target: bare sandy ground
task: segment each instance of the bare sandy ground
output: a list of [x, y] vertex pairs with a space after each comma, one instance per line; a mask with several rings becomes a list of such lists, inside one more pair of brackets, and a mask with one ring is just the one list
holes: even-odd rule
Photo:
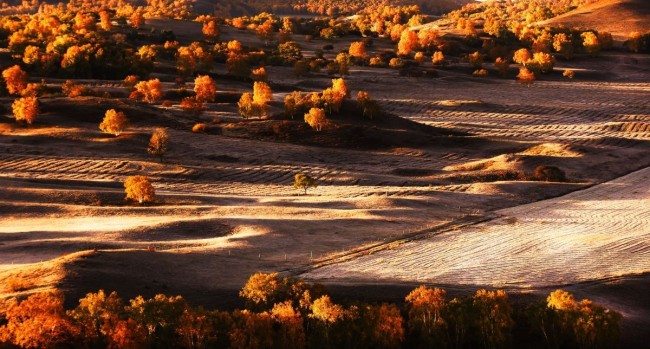
[[417, 240], [389, 250], [358, 258], [353, 261], [320, 268], [306, 274], [307, 278], [315, 280], [329, 279], [398, 281], [470, 285], [487, 285], [495, 287], [523, 287], [530, 288], [572, 284], [590, 280], [606, 279], [629, 274], [638, 274], [650, 271], [650, 175], [650, 169], [646, 168], [615, 180], [557, 198], [497, 211], [499, 218], [464, 229], [444, 233], [423, 241]]

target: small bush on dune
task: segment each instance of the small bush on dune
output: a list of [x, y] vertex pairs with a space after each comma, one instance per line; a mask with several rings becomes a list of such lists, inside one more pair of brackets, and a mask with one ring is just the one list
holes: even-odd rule
[[540, 165], [535, 168], [534, 173], [534, 179], [539, 181], [556, 182], [566, 182], [566, 176], [564, 171], [555, 166], [550, 166]]

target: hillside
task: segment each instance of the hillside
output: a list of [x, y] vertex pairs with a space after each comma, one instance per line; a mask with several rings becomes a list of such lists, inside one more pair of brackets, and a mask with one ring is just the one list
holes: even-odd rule
[[558, 26], [586, 28], [610, 32], [616, 39], [624, 39], [632, 32], [636, 31], [641, 32], [646, 32], [650, 30], [650, 3], [646, 0], [601, 0], [594, 3], [580, 7], [572, 11], [548, 20], [538, 23], [542, 25]]

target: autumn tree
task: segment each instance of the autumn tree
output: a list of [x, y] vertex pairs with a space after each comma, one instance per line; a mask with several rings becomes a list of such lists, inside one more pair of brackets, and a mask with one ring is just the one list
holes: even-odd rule
[[496, 69], [500, 75], [505, 77], [508, 73], [510, 67], [510, 63], [508, 59], [499, 57], [495, 60], [494, 64]]
[[163, 161], [163, 157], [166, 153], [168, 149], [169, 136], [167, 132], [164, 128], [156, 128], [153, 133], [151, 137], [147, 148], [147, 152], [152, 155], [159, 157], [161, 163]]
[[564, 33], [559, 33], [553, 36], [553, 47], [554, 51], [562, 55], [566, 59], [571, 59], [573, 56], [574, 49], [572, 41], [568, 35]]
[[253, 100], [253, 94], [247, 92], [243, 93], [238, 102], [238, 110], [240, 115], [245, 119], [260, 115], [261, 114], [258, 109]]
[[196, 100], [204, 102], [212, 102], [215, 100], [216, 92], [216, 84], [210, 76], [206, 75], [200, 76], [200, 75], [195, 78], [194, 85], [194, 89], [196, 96]]
[[482, 65], [484, 61], [484, 56], [478, 51], [475, 52], [467, 55], [467, 60], [471, 66], [475, 67], [476, 68], [480, 68]]
[[530, 51], [524, 48], [523, 48], [516, 51], [515, 52], [513, 56], [513, 61], [516, 63], [521, 64], [525, 66], [527, 62], [529, 62], [532, 58]]
[[218, 40], [218, 39], [220, 35], [220, 30], [217, 21], [213, 18], [203, 23], [202, 30], [202, 32], [208, 40], [214, 41]]
[[354, 42], [350, 44], [350, 47], [348, 51], [350, 56], [356, 58], [363, 59], [367, 58], [366, 47], [363, 41], [357, 41], [359, 42]]
[[512, 311], [505, 291], [501, 290], [494, 291], [478, 290], [473, 297], [473, 305], [477, 315], [476, 324], [477, 324], [482, 342], [486, 348], [503, 348], [510, 338], [510, 331], [514, 323], [511, 315]]
[[247, 310], [241, 311], [237, 310], [232, 313], [233, 327], [229, 334], [230, 340], [230, 348], [235, 349], [263, 349], [272, 348], [274, 343], [273, 329], [274, 321], [270, 314], [266, 313], [255, 313]]
[[182, 98], [180, 105], [181, 108], [188, 113], [194, 115], [200, 115], [206, 108], [205, 102], [196, 96], [192, 96], [190, 97], [186, 97]]
[[321, 131], [323, 127], [327, 125], [328, 121], [325, 115], [325, 111], [320, 108], [311, 108], [308, 113], [305, 114], [304, 119], [306, 123], [316, 131]]
[[11, 94], [20, 94], [21, 91], [26, 88], [28, 81], [28, 76], [26, 72], [21, 69], [19, 65], [15, 65], [2, 71], [2, 76], [6, 83], [7, 91]]
[[268, 20], [263, 23], [257, 26], [256, 31], [258, 36], [263, 40], [269, 42], [267, 41], [273, 40], [274, 34], [275, 34], [272, 20]]
[[161, 294], [157, 294], [152, 298], [148, 299], [138, 296], [130, 301], [128, 308], [128, 313], [138, 326], [144, 329], [147, 341], [151, 347], [168, 347], [178, 340], [177, 330], [180, 326], [180, 321], [188, 306], [184, 299], [180, 296], [168, 296]]
[[379, 105], [376, 100], [372, 99], [367, 92], [363, 91], [359, 91], [357, 95], [357, 103], [359, 107], [363, 112], [363, 116], [367, 117], [371, 119], [375, 116], [380, 113], [381, 110]]
[[16, 121], [24, 121], [30, 126], [36, 119], [39, 113], [39, 100], [35, 97], [23, 97], [15, 100], [12, 105], [12, 110]]
[[99, 126], [100, 130], [105, 133], [114, 134], [116, 137], [119, 136], [126, 127], [128, 123], [128, 120], [123, 112], [118, 112], [114, 109], [106, 110], [105, 116], [103, 120]]
[[227, 70], [230, 75], [241, 78], [247, 78], [250, 74], [250, 69], [249, 56], [244, 54], [235, 53], [231, 52], [228, 56], [226, 62]]
[[319, 185], [318, 184], [315, 179], [314, 179], [307, 175], [302, 173], [299, 173], [295, 175], [294, 179], [294, 183], [293, 185], [295, 189], [297, 189], [304, 190], [304, 194], [306, 195], [309, 188], [315, 188]]
[[131, 99], [136, 99], [145, 101], [149, 103], [153, 103], [159, 101], [163, 95], [162, 86], [159, 79], [150, 79], [152, 80], [138, 82], [134, 87], [135, 91], [132, 92], [130, 96]]
[[272, 306], [274, 302], [279, 301], [279, 297], [281, 293], [282, 282], [281, 279], [277, 273], [271, 273], [267, 274], [258, 272], [250, 276], [246, 283], [239, 293], [240, 297], [245, 299], [248, 307], [255, 309], [268, 309]]
[[316, 326], [320, 328], [323, 333], [323, 340], [326, 347], [330, 347], [332, 334], [330, 333], [333, 325], [343, 320], [345, 316], [345, 311], [343, 307], [331, 301], [330, 296], [325, 295], [315, 300], [311, 306], [311, 314], [309, 314], [309, 318], [316, 320]]
[[300, 349], [305, 348], [306, 342], [302, 316], [293, 306], [291, 301], [288, 300], [274, 305], [271, 311], [271, 316], [279, 326], [276, 332], [276, 345], [278, 348], [293, 349]]
[[530, 86], [535, 80], [535, 74], [526, 68], [525, 67], [521, 67], [517, 76], [518, 80], [523, 84], [529, 85]]
[[110, 32], [112, 28], [111, 18], [111, 14], [107, 10], [103, 10], [99, 12], [100, 22], [100, 28], [105, 31]]
[[309, 62], [306, 60], [299, 60], [295, 62], [293, 72], [294, 70], [294, 75], [299, 78], [308, 75], [310, 69]]
[[397, 54], [401, 56], [408, 56], [413, 50], [417, 49], [419, 42], [417, 33], [414, 31], [408, 29], [403, 31], [400, 37], [398, 44]]
[[112, 338], [115, 330], [123, 320], [120, 318], [124, 308], [121, 300], [115, 291], [107, 295], [102, 289], [95, 293], [89, 293], [83, 298], [79, 300], [79, 305], [74, 309], [69, 312], [70, 317], [80, 326], [82, 336], [85, 342], [91, 346], [99, 346], [103, 343], [108, 344], [109, 347], [113, 347], [118, 343], [113, 343]]
[[266, 115], [268, 111], [268, 107], [267, 103], [273, 100], [272, 92], [270, 86], [264, 82], [258, 81], [254, 82], [253, 95], [253, 103], [258, 107], [262, 114], [262, 115]]
[[369, 317], [372, 324], [368, 334], [370, 345], [374, 348], [397, 349], [401, 348], [404, 337], [404, 321], [401, 315], [398, 307], [393, 304], [382, 304], [378, 306], [370, 307]]
[[446, 291], [438, 288], [431, 288], [424, 286], [420, 286], [409, 293], [405, 299], [408, 305], [409, 331], [411, 334], [421, 346], [445, 346], [447, 323], [442, 315], [445, 309], [445, 305]]
[[260, 67], [251, 71], [251, 79], [254, 81], [260, 81], [265, 82], [268, 80], [268, 76], [267, 71], [265, 67]]
[[586, 52], [592, 55], [597, 55], [600, 51], [601, 47], [598, 36], [589, 30], [588, 32], [581, 33], [581, 37], [583, 40], [582, 44]]
[[20, 302], [14, 299], [7, 303], [3, 321], [4, 325], [0, 327], [0, 340], [24, 348], [53, 348], [60, 347], [78, 340], [80, 331], [67, 315], [63, 306], [64, 299], [62, 293], [55, 291], [34, 294]]
[[138, 29], [145, 24], [145, 18], [142, 11], [138, 10], [137, 10], [133, 12], [133, 13], [129, 19], [129, 20], [134, 28]]
[[126, 177], [128, 178], [124, 182], [125, 191], [127, 200], [132, 200], [137, 201], [139, 204], [153, 202], [155, 199], [155, 190], [150, 181], [148, 177], [140, 175]]
[[443, 52], [439, 51], [435, 51], [432, 57], [432, 61], [433, 65], [439, 65], [444, 66], [446, 61], [445, 62], [445, 58]]
[[293, 119], [300, 109], [304, 103], [304, 98], [303, 94], [299, 91], [293, 91], [286, 96], [284, 100], [285, 113]]

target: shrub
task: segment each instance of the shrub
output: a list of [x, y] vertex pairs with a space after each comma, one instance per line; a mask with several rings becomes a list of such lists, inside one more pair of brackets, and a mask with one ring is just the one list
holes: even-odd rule
[[575, 76], [575, 72], [573, 70], [567, 69], [563, 71], [563, 76], [569, 78], [569, 79], [573, 79]]
[[124, 183], [125, 191], [127, 200], [132, 200], [136, 201], [141, 204], [144, 203], [153, 202], [155, 199], [155, 191], [148, 177], [139, 175], [131, 176], [126, 179]]
[[473, 76], [478, 77], [483, 77], [488, 76], [488, 71], [485, 69], [476, 69], [472, 74]]
[[205, 133], [207, 126], [205, 123], [196, 123], [192, 128], [192, 132], [197, 133]]
[[534, 179], [539, 181], [556, 182], [566, 182], [566, 176], [564, 171], [555, 166], [550, 166], [540, 165], [535, 168], [534, 173]]
[[72, 98], [82, 96], [88, 94], [88, 90], [85, 86], [78, 84], [71, 80], [67, 80], [66, 82], [62, 84], [62, 91], [65, 96]]

